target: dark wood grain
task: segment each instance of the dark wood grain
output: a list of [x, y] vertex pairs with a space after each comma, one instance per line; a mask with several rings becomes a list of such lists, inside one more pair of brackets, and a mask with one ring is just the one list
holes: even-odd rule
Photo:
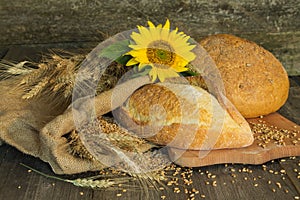
[[116, 0], [103, 1], [95, 0], [84, 1], [80, 0], [67, 0], [47, 1], [29, 0], [25, 2], [20, 0], [0, 0], [0, 46], [15, 45], [39, 45], [43, 44], [70, 45], [88, 43], [92, 46], [106, 38], [120, 32], [136, 28], [136, 25], [146, 25], [146, 21], [150, 20], [157, 24], [164, 23], [166, 18], [170, 18], [173, 28], [177, 27], [192, 37], [197, 40], [211, 34], [220, 33], [228, 33], [243, 37], [260, 44], [275, 54], [284, 65], [291, 75], [300, 74], [300, 7], [300, 1], [272, 0], [256, 1], [258, 0], [223, 1], [191, 0], [161, 1], [143, 0], [145, 1], [129, 0], [120, 1]]
[[33, 62], [37, 62], [40, 60], [41, 60], [43, 53], [44, 55], [46, 51], [47, 53], [47, 49], [41, 48], [37, 48], [23, 47], [21, 48], [17, 46], [12, 46], [14, 47], [10, 47], [9, 52], [8, 50], [6, 54], [4, 58], [3, 56], [3, 60], [5, 60], [13, 62], [29, 61]]
[[300, 124], [300, 86], [299, 88], [300, 82], [300, 76], [296, 77], [294, 77], [290, 79], [293, 84], [290, 88], [289, 91], [289, 96], [287, 101], [285, 104], [278, 112], [290, 120], [298, 124]]
[[[160, 195], [166, 195], [168, 199], [188, 199], [188, 195], [184, 193], [184, 189], [192, 190], [193, 187], [201, 192], [197, 196], [200, 200], [200, 194], [204, 194], [207, 199], [251, 199], [254, 197], [258, 199], [291, 199], [299, 194], [295, 188], [300, 186], [294, 169], [300, 170], [298, 165], [299, 159], [294, 160], [286, 159], [285, 163], [282, 167], [279, 161], [265, 163], [266, 169], [264, 171], [262, 166], [252, 165], [217, 165], [193, 169], [193, 184], [189, 186], [183, 184], [183, 181], [179, 181], [180, 193], [173, 193], [174, 186], [167, 186], [168, 191], [164, 191], [157, 194], [152, 191], [151, 199], [160, 199]], [[0, 170], [1, 168], [0, 179], [0, 199], [7, 199], [41, 200], [52, 199], [64, 199], [68, 200], [85, 199], [143, 199], [143, 193], [139, 188], [123, 193], [120, 191], [94, 191], [90, 189], [76, 187], [70, 184], [46, 178], [32, 172], [29, 173], [27, 169], [18, 164], [22, 162], [48, 174], [52, 174], [48, 165], [35, 158], [23, 154], [8, 145], [0, 146], [0, 153], [6, 152], [3, 161], [1, 158]], [[217, 177], [215, 178], [208, 178], [208, 172]], [[122, 197], [117, 198], [116, 193], [122, 193]], [[280, 190], [275, 183], [280, 183], [282, 188]], [[282, 168], [286, 170], [287, 174], [281, 173]], [[213, 181], [216, 181], [217, 186], [213, 186]], [[276, 193], [271, 190], [276, 188]], [[248, 172], [242, 170], [247, 168]], [[267, 184], [269, 180], [272, 184]], [[289, 193], [284, 192], [288, 189]], [[290, 164], [291, 160], [294, 163]]]
[[295, 159], [291, 159], [293, 160], [288, 160], [285, 162], [281, 162], [280, 165], [285, 169], [288, 176], [292, 183], [294, 184], [295, 188], [300, 195], [300, 191], [299, 174], [300, 176], [299, 172], [298, 167], [299, 169], [299, 160]]
[[8, 48], [0, 48], [0, 59], [2, 59], [7, 53], [8, 52]]
[[[181, 174], [177, 175], [179, 186], [167, 186], [166, 189], [157, 193], [149, 188], [149, 199], [159, 199], [165, 195], [166, 199], [177, 200], [189, 199], [189, 194], [185, 194], [184, 189], [192, 190], [193, 187], [200, 192], [195, 195], [195, 199], [202, 199], [200, 195], [205, 195], [205, 199], [218, 199], [222, 200], [235, 199], [294, 199], [295, 196], [300, 196], [299, 191], [299, 179], [297, 174], [300, 170], [300, 157], [290, 158], [268, 162], [263, 166], [259, 165], [227, 164], [207, 166], [205, 167], [193, 168], [192, 178], [193, 182], [191, 185], [184, 184]], [[123, 187], [112, 190], [95, 190], [73, 186], [72, 184], [47, 178], [33, 172], [29, 172], [26, 168], [20, 165], [21, 162], [43, 172], [50, 175], [54, 175], [49, 165], [36, 158], [22, 153], [9, 145], [5, 144], [0, 147], [0, 199], [15, 200], [46, 200], [50, 199], [57, 200], [101, 200], [119, 199], [125, 200], [146, 199], [145, 192], [137, 187], [132, 186], [137, 184], [133, 182], [127, 187], [127, 192], [122, 192]], [[31, 50], [27, 48], [25, 49], [12, 49], [13, 51], [8, 52], [7, 57], [14, 60], [20, 60], [20, 58], [37, 59], [35, 54], [40, 51], [37, 49]], [[94, 175], [94, 173], [88, 172], [83, 174], [68, 176], [58, 176], [70, 179]], [[180, 188], [180, 193], [174, 193], [174, 187]], [[174, 178], [170, 170], [167, 175]], [[181, 168], [181, 172], [187, 171], [187, 168]], [[120, 197], [115, 196], [119, 193], [123, 195]], [[212, 183], [216, 180], [216, 186]], [[280, 189], [276, 183], [280, 183]], [[212, 175], [216, 175], [215, 179]], [[275, 188], [275, 192], [271, 191]], [[288, 189], [288, 193], [284, 192]]]

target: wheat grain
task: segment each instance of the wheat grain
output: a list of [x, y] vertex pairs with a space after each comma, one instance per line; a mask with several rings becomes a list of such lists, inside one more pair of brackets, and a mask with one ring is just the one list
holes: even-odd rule
[[94, 156], [86, 149], [82, 143], [76, 130], [73, 130], [70, 134], [66, 136], [66, 137], [68, 141], [68, 147], [67, 151], [74, 156], [78, 157], [82, 159], [95, 160]]
[[48, 77], [44, 77], [38, 84], [34, 86], [26, 93], [22, 96], [22, 99], [30, 99], [35, 96], [38, 96], [40, 93], [44, 88], [47, 84], [49, 80], [49, 78]]
[[[70, 99], [71, 95], [72, 95], [75, 81], [75, 77], [80, 67], [81, 62], [84, 60], [85, 56], [81, 55], [66, 56], [64, 57], [56, 54], [52, 54], [49, 58], [44, 58], [41, 63], [37, 64], [37, 69], [33, 70], [29, 73], [24, 76], [19, 85], [23, 86], [24, 91], [30, 91], [36, 86], [41, 82], [45, 76], [49, 78], [48, 84], [44, 85], [44, 88], [37, 93], [32, 92], [29, 94], [25, 95], [27, 99], [33, 98], [37, 96], [43, 96], [47, 95], [52, 98], [57, 98], [58, 101], [62, 101], [61, 98]], [[129, 67], [125, 67], [115, 63], [111, 63], [103, 73], [96, 88], [97, 94], [99, 94], [112, 88], [117, 84], [119, 79], [131, 68]], [[82, 79], [87, 80], [96, 73], [91, 69], [89, 68], [82, 72]], [[83, 91], [90, 88], [91, 84], [81, 81], [78, 85], [78, 89]]]
[[[107, 117], [105, 118], [101, 116], [94, 122], [92, 122], [83, 126], [82, 129], [81, 134], [88, 134], [86, 135], [94, 134], [101, 135], [99, 134], [104, 133], [103, 141], [98, 141], [99, 143], [103, 142], [105, 144], [110, 145], [114, 148], [117, 147], [125, 151], [130, 152], [134, 152], [141, 153], [145, 152], [154, 147], [157, 146], [149, 142], [134, 135], [123, 128], [114, 123], [112, 119]], [[72, 131], [67, 137], [68, 142], [69, 146], [69, 152], [73, 155], [81, 158], [90, 159], [94, 159], [82, 143], [79, 136], [80, 133], [76, 131]]]
[[[22, 87], [25, 92], [24, 97], [26, 99], [30, 99], [39, 96], [46, 96], [49, 98], [53, 97], [55, 100], [59, 101], [64, 102], [63, 98], [70, 98], [72, 93], [69, 87], [67, 92], [64, 90], [67, 86], [71, 84], [73, 90], [73, 84], [75, 77], [76, 71], [79, 67], [80, 62], [84, 59], [84, 56], [80, 55], [75, 56], [75, 58], [64, 58], [58, 55], [54, 54], [49, 58], [45, 58], [42, 62], [37, 65], [37, 69], [33, 70], [32, 72], [25, 75], [21, 81], [19, 85]], [[47, 84], [44, 83], [45, 77], [47, 77]]]
[[124, 177], [123, 178], [105, 179], [99, 180], [95, 180], [88, 178], [82, 178], [84, 179], [79, 178], [74, 180], [70, 180], [66, 179], [63, 181], [71, 183], [76, 186], [83, 187], [85, 187], [95, 189], [104, 189], [121, 184], [126, 183], [130, 181], [130, 178]]
[[[90, 135], [96, 134], [98, 136], [96, 145], [102, 148], [105, 154], [117, 152], [119, 161], [112, 169], [114, 174], [124, 172], [136, 181], [146, 196], [150, 195], [148, 191], [149, 187], [153, 187], [155, 191], [159, 191], [159, 186], [163, 185], [162, 182], [166, 180], [165, 174], [161, 171], [156, 171], [169, 163], [169, 161], [167, 156], [155, 151], [145, 151], [155, 146], [142, 139], [130, 134], [127, 130], [123, 129], [113, 122], [114, 121], [110, 118], [99, 117], [97, 122], [91, 122], [88, 124], [84, 125], [80, 132], [85, 138], [85, 143], [90, 140], [92, 140], [94, 145], [95, 140], [92, 138], [86, 138]], [[72, 154], [81, 157], [88, 158], [89, 153], [83, 145], [77, 132], [72, 132], [77, 134], [69, 143]], [[146, 148], [142, 148], [143, 145], [149, 146]], [[96, 159], [100, 159], [98, 155]], [[91, 185], [91, 180], [88, 184]]]
[[297, 136], [297, 132], [295, 131], [284, 129], [280, 129], [276, 127], [266, 124], [266, 122], [260, 119], [259, 123], [250, 123], [252, 131], [255, 135], [254, 136], [255, 139], [259, 141], [258, 145], [264, 148], [268, 145], [266, 144], [273, 143], [279, 145], [283, 145], [283, 146], [289, 143], [296, 145], [297, 145], [297, 141], [295, 140]]
[[20, 85], [28, 85], [28, 86], [32, 85], [36, 85], [40, 78], [45, 76], [43, 75], [46, 74], [50, 67], [45, 63], [41, 63], [36, 66], [38, 68], [33, 70], [32, 71], [24, 76], [20, 83]]

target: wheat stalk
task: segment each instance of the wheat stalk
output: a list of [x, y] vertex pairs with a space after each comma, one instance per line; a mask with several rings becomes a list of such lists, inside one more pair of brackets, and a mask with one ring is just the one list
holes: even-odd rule
[[[37, 65], [37, 69], [32, 70], [31, 73], [25, 74], [21, 81], [19, 85], [24, 89], [25, 93], [22, 98], [25, 99], [29, 99], [40, 96], [46, 96], [53, 99], [57, 98], [58, 101], [65, 101], [61, 99], [69, 99], [72, 94], [72, 88], [73, 90], [75, 76], [80, 64], [85, 57], [82, 55], [76, 55], [67, 57], [63, 57], [56, 54], [52, 54], [50, 58], [45, 58], [42, 62]], [[44, 81], [47, 80], [47, 82]]]
[[[75, 84], [75, 78], [78, 71], [80, 67], [81, 62], [84, 60], [85, 56], [80, 54], [76, 55], [70, 53], [66, 56], [62, 56], [57, 54], [53, 54], [48, 57], [44, 58], [40, 63], [35, 66], [37, 69], [30, 68], [30, 71], [22, 72], [23, 76], [19, 84], [19, 85], [24, 91], [23, 99], [32, 99], [32, 98], [45, 96], [53, 102], [58, 102], [58, 104], [65, 102], [69, 102], [73, 93], [73, 89]], [[112, 88], [117, 84], [119, 80], [125, 73], [131, 69], [131, 67], [125, 67], [113, 61], [106, 69], [103, 73], [98, 82], [96, 89], [96, 93], [99, 94]], [[24, 70], [28, 68], [20, 68], [21, 64], [18, 66], [5, 69], [4, 72], [16, 75], [21, 73], [20, 69]], [[85, 87], [89, 87], [89, 85], [78, 85], [81, 90], [85, 91]], [[89, 71], [85, 72], [88, 78], [95, 72]], [[47, 83], [44, 83], [45, 79], [47, 79]], [[27, 61], [22, 63], [24, 65]]]
[[[148, 188], [150, 187], [159, 192], [158, 185], [163, 185], [163, 181], [166, 181], [163, 171], [158, 171], [156, 170], [169, 164], [169, 160], [166, 155], [149, 150], [155, 146], [144, 140], [131, 134], [126, 130], [115, 124], [111, 118], [107, 118], [99, 117], [98, 121], [99, 123], [90, 123], [83, 126], [80, 134], [84, 134], [86, 139], [91, 134], [97, 134], [97, 145], [101, 146], [104, 154], [112, 153], [112, 160], [115, 153], [118, 155], [119, 162], [112, 169], [117, 172], [124, 172], [137, 182], [140, 187], [145, 192], [145, 196], [149, 196]], [[73, 155], [81, 156], [79, 157], [89, 158], [90, 154], [82, 143], [76, 131], [71, 131], [76, 136], [72, 136], [74, 140], [68, 143]], [[149, 146], [146, 148], [140, 148], [144, 145]], [[101, 162], [100, 158], [91, 157], [97, 159]], [[88, 138], [87, 141], [92, 139], [94, 142], [93, 138]]]
[[23, 75], [30, 73], [33, 69], [29, 67], [28, 67], [25, 65], [31, 62], [27, 61], [20, 62], [16, 64], [13, 63], [8, 61], [1, 61], [0, 64], [0, 80], [2, 79], [6, 79], [12, 77], [12, 76]]
[[73, 180], [60, 178], [58, 177], [49, 175], [39, 171], [22, 163], [19, 163], [23, 166], [39, 174], [48, 178], [50, 178], [66, 182], [71, 183], [76, 186], [81, 187], [85, 187], [93, 189], [104, 189], [115, 186], [121, 184], [129, 182], [131, 180], [133, 180], [130, 177], [112, 178], [97, 180], [96, 179], [100, 177], [104, 177], [102, 175], [85, 178], [78, 178]]
[[[79, 178], [71, 180], [69, 179], [64, 179], [59, 177], [46, 174], [33, 168], [22, 163], [19, 164], [45, 177], [53, 179], [70, 183], [74, 185], [75, 186], [89, 188], [98, 190], [101, 189], [113, 188], [115, 186], [120, 186], [120, 184], [128, 183], [128, 182], [132, 181], [137, 180], [140, 186], [143, 190], [145, 192], [145, 196], [149, 196], [149, 186], [154, 186], [150, 188], [154, 188], [157, 191], [159, 191], [157, 184], [158, 182], [160, 186], [166, 186], [161, 182], [167, 180], [164, 174], [164, 171], [159, 171], [147, 173], [142, 173], [136, 174], [132, 173], [128, 174], [122, 174], [122, 177], [116, 177], [114, 178], [106, 174], [107, 175], [98, 175], [90, 177], [84, 178]], [[103, 179], [103, 177], [108, 177], [110, 178], [105, 178]], [[102, 179], [99, 180], [99, 178], [102, 178]], [[125, 175], [130, 175], [128, 176]]]

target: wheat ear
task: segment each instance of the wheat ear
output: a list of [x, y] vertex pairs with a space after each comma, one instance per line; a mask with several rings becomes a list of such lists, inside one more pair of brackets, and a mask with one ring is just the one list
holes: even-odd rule
[[68, 179], [65, 179], [50, 175], [44, 173], [37, 170], [22, 163], [19, 164], [39, 174], [48, 178], [50, 178], [66, 182], [71, 183], [76, 186], [89, 188], [96, 189], [104, 189], [117, 185], [129, 182], [132, 179], [129, 177], [115, 178], [103, 179], [99, 180], [95, 180], [95, 179], [100, 177], [101, 176], [96, 176], [85, 178], [80, 178], [72, 180]]
[[29, 64], [33, 64], [28, 61], [26, 61], [20, 62], [16, 64], [13, 63], [8, 61], [0, 61], [0, 80], [8, 79], [9, 78], [14, 76], [23, 75], [30, 73], [33, 69], [29, 67], [26, 66], [26, 64], [31, 63]]

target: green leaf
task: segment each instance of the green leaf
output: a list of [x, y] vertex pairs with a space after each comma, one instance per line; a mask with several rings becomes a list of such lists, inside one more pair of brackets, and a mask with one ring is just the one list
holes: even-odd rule
[[114, 43], [109, 46], [108, 46], [101, 51], [99, 55], [101, 57], [105, 57], [113, 60], [118, 59], [124, 54], [131, 50], [129, 46], [127, 45], [130, 45], [130, 40], [123, 40]]
[[189, 70], [187, 71], [181, 72], [180, 74], [184, 76], [195, 76], [200, 75], [198, 73], [194, 71]]
[[120, 64], [124, 65], [133, 57], [129, 55], [125, 55], [123, 56], [122, 56], [116, 59], [116, 63], [117, 62]]

